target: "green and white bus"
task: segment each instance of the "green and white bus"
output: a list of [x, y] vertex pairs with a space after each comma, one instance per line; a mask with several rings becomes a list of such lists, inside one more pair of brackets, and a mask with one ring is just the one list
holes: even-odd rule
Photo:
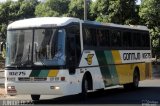
[[12, 95], [29, 94], [33, 100], [39, 100], [41, 95], [61, 95], [63, 96], [77, 94], [81, 94], [85, 95], [89, 92], [98, 90], [117, 85], [124, 85], [125, 88], [137, 88], [140, 80], [151, 79], [151, 58], [152, 54], [151, 53], [150, 38], [148, 29], [144, 26], [138, 26], [120, 25], [109, 23], [104, 24], [102, 23], [91, 21], [84, 21], [76, 18], [64, 17], [42, 17], [40, 18], [35, 18], [20, 20], [14, 22], [9, 25], [7, 30], [6, 53], [5, 76], [5, 90], [8, 95]]

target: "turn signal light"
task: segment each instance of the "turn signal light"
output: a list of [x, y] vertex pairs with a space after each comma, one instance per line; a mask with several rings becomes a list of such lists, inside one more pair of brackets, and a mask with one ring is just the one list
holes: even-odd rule
[[65, 77], [61, 77], [61, 81], [65, 81]]

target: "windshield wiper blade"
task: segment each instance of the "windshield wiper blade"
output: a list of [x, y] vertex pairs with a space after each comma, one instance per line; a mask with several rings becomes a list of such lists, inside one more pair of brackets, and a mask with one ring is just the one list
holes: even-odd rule
[[[17, 66], [20, 67], [28, 66], [32, 66], [33, 62], [29, 59], [30, 57], [30, 44], [29, 46], [28, 53], [27, 53], [21, 58], [19, 62], [17, 62]], [[27, 59], [26, 60], [26, 58], [27, 58]]]

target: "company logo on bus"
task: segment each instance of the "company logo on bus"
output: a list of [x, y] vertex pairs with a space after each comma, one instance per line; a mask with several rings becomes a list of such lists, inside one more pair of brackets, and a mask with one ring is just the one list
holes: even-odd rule
[[88, 53], [87, 58], [85, 58], [89, 66], [90, 65], [92, 64], [92, 61], [94, 54], [89, 54]]

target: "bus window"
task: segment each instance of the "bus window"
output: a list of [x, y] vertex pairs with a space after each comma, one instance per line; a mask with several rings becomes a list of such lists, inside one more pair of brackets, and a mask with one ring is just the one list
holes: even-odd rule
[[135, 32], [134, 34], [133, 32], [133, 37], [134, 41], [133, 44], [134, 48], [140, 47], [141, 45], [141, 34], [137, 32]]
[[101, 30], [97, 30], [97, 35], [96, 33], [97, 37], [98, 46], [100, 46], [104, 47], [105, 45], [105, 36], [102, 32]]
[[47, 29], [36, 29], [35, 31], [34, 46], [34, 50], [33, 61], [35, 65], [41, 65], [52, 66], [56, 66], [65, 65], [65, 35], [66, 37], [65, 32], [65, 30], [63, 29], [55, 29], [49, 28]]
[[100, 30], [99, 31], [100, 36], [98, 37], [100, 37], [99, 44], [100, 46], [105, 47], [109, 47], [110, 45], [110, 40], [109, 31], [104, 29]]
[[147, 33], [142, 33], [142, 40], [143, 38], [142, 43], [143, 47], [149, 47], [150, 46], [149, 43], [150, 45], [149, 41], [150, 39]]
[[96, 29], [92, 28], [87, 28], [87, 26], [84, 30], [84, 46], [87, 47], [96, 47], [97, 46], [97, 42], [96, 35], [97, 34]]
[[112, 37], [111, 43], [113, 47], [120, 47], [122, 43], [121, 42], [121, 32], [119, 31], [111, 31], [111, 39]]
[[123, 46], [126, 47], [132, 47], [132, 39], [131, 32], [123, 32]]

